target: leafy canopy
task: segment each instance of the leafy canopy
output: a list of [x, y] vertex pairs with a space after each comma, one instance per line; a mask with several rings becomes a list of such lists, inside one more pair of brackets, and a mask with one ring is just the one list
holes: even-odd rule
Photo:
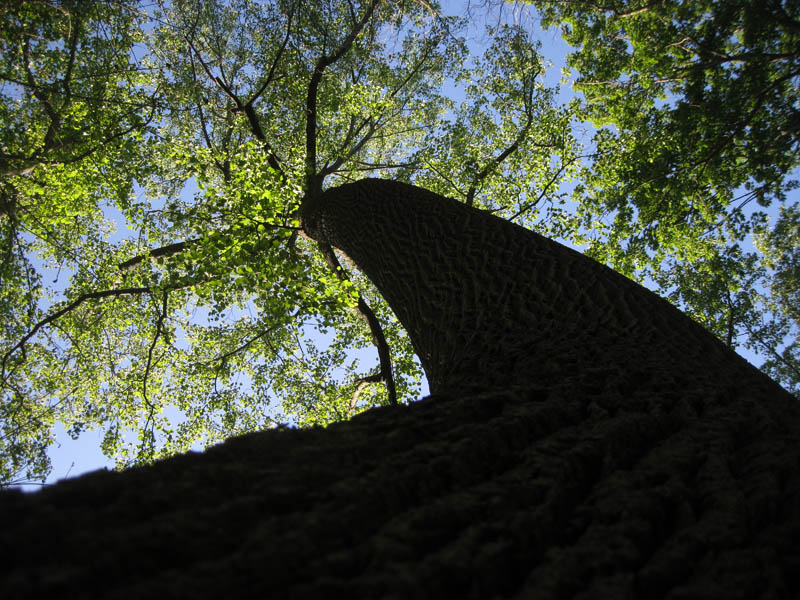
[[635, 230], [649, 249], [680, 245], [681, 239], [668, 236], [669, 225], [681, 224], [685, 240], [712, 227], [727, 228], [732, 236], [740, 236], [754, 225], [746, 220], [741, 207], [754, 199], [761, 206], [785, 199], [787, 191], [797, 186], [790, 180], [799, 160], [800, 93], [796, 82], [800, 71], [800, 8], [778, 0], [684, 1], [611, 0], [600, 3], [563, 1], [537, 3], [547, 24], [559, 25], [567, 42], [576, 47], [567, 64], [578, 72], [576, 87], [583, 94], [582, 113], [598, 127], [596, 158], [585, 191], [596, 197], [598, 208], [618, 211], [617, 226]]
[[[284, 424], [326, 424], [371, 406], [418, 396], [421, 373], [409, 341], [389, 309], [368, 282], [328, 248], [320, 248], [299, 234], [297, 210], [302, 199], [331, 185], [376, 174], [421, 183], [531, 223], [538, 219], [538, 204], [559, 202], [558, 183], [574, 167], [576, 147], [566, 126], [569, 116], [542, 84], [543, 59], [523, 28], [503, 24], [490, 31], [491, 44], [474, 66], [463, 37], [464, 19], [442, 16], [437, 6], [413, 1], [175, 1], [168, 4], [19, 2], [4, 14], [3, 65], [4, 197], [3, 311], [0, 482], [45, 478], [49, 468], [46, 452], [56, 421], [76, 436], [86, 429], [103, 431], [102, 450], [121, 465], [144, 462], [247, 431]], [[446, 80], [467, 88], [466, 99], [457, 106], [441, 91]], [[380, 360], [359, 358], [353, 351], [376, 346]]]
[[[584, 165], [575, 191], [577, 206], [590, 237], [589, 253], [634, 278], [653, 281], [660, 291], [733, 347], [743, 346], [766, 356], [764, 370], [800, 395], [800, 372], [796, 344], [800, 322], [785, 300], [789, 291], [777, 282], [793, 281], [789, 248], [798, 246], [795, 207], [777, 209], [797, 187], [797, 171], [800, 155], [800, 6], [778, 0], [683, 1], [679, 0], [606, 0], [595, 2], [534, 0], [546, 25], [558, 26], [565, 40], [574, 47], [566, 62], [577, 75], [574, 87], [582, 94], [573, 101], [581, 116], [595, 126], [593, 159]], [[768, 223], [766, 208], [773, 214], [773, 227]], [[769, 258], [773, 250], [785, 259]]]
[[[783, 200], [795, 162], [795, 14], [774, 30], [748, 26], [750, 4], [727, 10], [712, 2], [635, 4], [541, 3], [544, 16], [565, 25], [584, 98], [562, 107], [543, 83], [546, 65], [539, 45], [524, 26], [493, 18], [480, 53], [465, 41], [472, 21], [442, 15], [438, 5], [421, 0], [178, 0], [151, 5], [134, 2], [16, 2], [2, 11], [0, 195], [2, 333], [0, 337], [0, 485], [46, 477], [50, 467], [46, 452], [58, 422], [74, 437], [89, 429], [103, 432], [102, 451], [121, 465], [141, 463], [267, 426], [329, 424], [369, 407], [417, 397], [422, 374], [406, 334], [370, 283], [331, 249], [311, 242], [299, 232], [298, 206], [327, 187], [373, 175], [415, 183], [566, 241], [587, 245], [590, 253], [632, 276], [650, 275], [667, 295], [725, 340], [758, 348], [767, 359], [764, 368], [790, 388], [798, 383], [796, 335], [797, 210], [789, 206], [771, 228], [763, 216], [744, 214], [736, 202]], [[583, 118], [599, 126], [589, 159], [575, 137]], [[745, 252], [737, 245], [750, 230], [758, 232], [756, 253]], [[779, 21], [781, 8], [762, 2]], [[564, 184], [579, 179], [572, 198]]]

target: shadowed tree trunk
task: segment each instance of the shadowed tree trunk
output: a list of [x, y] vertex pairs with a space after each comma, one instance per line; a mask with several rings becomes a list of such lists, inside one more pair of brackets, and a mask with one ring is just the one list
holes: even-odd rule
[[434, 395], [413, 405], [377, 409], [326, 429], [263, 432], [233, 439], [200, 455], [190, 454], [119, 474], [98, 473], [61, 483], [33, 496], [9, 492], [0, 496], [0, 550], [13, 551], [0, 567], [2, 597], [30, 597], [79, 589], [82, 595], [107, 597], [194, 596], [457, 598], [791, 598], [800, 593], [800, 410], [791, 396], [662, 299], [590, 259], [489, 214], [414, 187], [390, 181], [366, 180], [327, 191], [302, 209], [306, 234], [340, 248], [376, 284], [408, 331], [425, 369]]

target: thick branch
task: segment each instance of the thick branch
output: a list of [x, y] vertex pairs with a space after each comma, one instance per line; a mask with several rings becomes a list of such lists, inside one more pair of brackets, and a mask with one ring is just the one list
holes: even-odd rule
[[164, 246], [151, 250], [144, 254], [139, 255], [118, 264], [118, 269], [122, 271], [129, 271], [143, 262], [147, 258], [151, 258], [168, 257], [181, 252], [185, 250], [188, 245], [197, 241], [196, 238], [184, 241], [178, 242]]
[[373, 0], [367, 8], [363, 16], [356, 24], [337, 50], [332, 54], [323, 56], [318, 59], [308, 86], [306, 104], [306, 195], [314, 196], [321, 192], [321, 182], [317, 178], [316, 134], [317, 112], [317, 92], [325, 69], [344, 56], [351, 48], [355, 40], [366, 25], [374, 12], [379, 0]]
[[[389, 347], [381, 326], [375, 314], [360, 294], [356, 311], [366, 322], [370, 329], [374, 344], [379, 352], [380, 373], [375, 376], [386, 383], [390, 403], [397, 404], [397, 397]], [[318, 246], [327, 263], [339, 279], [343, 281], [347, 279], [347, 275], [329, 244], [320, 242]]]

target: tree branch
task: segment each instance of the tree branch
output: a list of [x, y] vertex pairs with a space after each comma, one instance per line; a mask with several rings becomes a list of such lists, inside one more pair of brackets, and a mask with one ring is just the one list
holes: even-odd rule
[[[117, 268], [121, 271], [129, 271], [140, 264], [145, 260], [149, 258], [155, 258], [168, 257], [184, 251], [190, 246], [201, 241], [203, 238], [191, 238], [183, 241], [177, 242], [153, 249], [117, 264]], [[258, 225], [264, 225], [268, 228], [279, 229], [289, 229], [296, 232], [298, 228], [282, 225], [273, 225], [261, 223], [253, 219], [250, 220]], [[280, 240], [280, 236], [274, 236], [270, 239], [273, 242]], [[223, 230], [218, 233], [221, 235], [230, 233], [230, 230]], [[256, 226], [249, 230], [251, 231], [255, 230]]]
[[509, 221], [513, 221], [536, 205], [542, 200], [549, 189], [568, 166], [572, 164], [575, 161], [569, 161], [571, 162], [564, 163], [547, 183], [535, 201], [526, 203], [516, 214], [509, 218]]
[[[371, 118], [366, 118], [353, 132], [349, 131], [343, 146], [343, 151], [333, 163], [320, 170], [320, 176], [323, 177], [338, 170], [346, 161], [356, 155], [373, 136], [377, 130], [377, 126]], [[368, 126], [366, 131], [359, 141], [352, 145], [348, 151], [344, 152], [345, 147], [352, 142], [352, 138], [359, 134], [362, 129], [365, 125]]]
[[[259, 340], [278, 329], [278, 328], [284, 324], [280, 323], [260, 332], [254, 336], [248, 339], [235, 348], [229, 351], [214, 357], [213, 362], [219, 362], [222, 366], [228, 358], [245, 350], [254, 343]], [[301, 312], [307, 308], [306, 306], [300, 306], [293, 314], [289, 315], [290, 319], [295, 319]]]
[[733, 349], [733, 339], [735, 331], [735, 314], [733, 302], [731, 296], [730, 290], [727, 286], [727, 280], [726, 283], [726, 303], [728, 310], [727, 321], [726, 344], [728, 347]]
[[77, 299], [71, 302], [61, 309], [41, 320], [13, 347], [4, 355], [0, 364], [0, 374], [5, 382], [6, 376], [6, 366], [9, 358], [19, 349], [25, 358], [25, 345], [37, 332], [47, 325], [76, 309], [87, 300], [148, 293], [153, 290], [148, 287], [131, 287], [91, 292], [80, 295]]
[[[43, 147], [32, 155], [24, 159], [24, 163], [28, 165], [17, 169], [6, 168], [0, 170], [3, 175], [10, 176], [23, 176], [27, 175], [39, 165], [48, 164], [58, 164], [65, 165], [78, 162], [91, 155], [101, 148], [123, 137], [132, 131], [146, 127], [152, 120], [155, 114], [156, 106], [154, 101], [150, 104], [151, 108], [150, 113], [144, 123], [138, 124], [134, 124], [124, 130], [113, 133], [104, 139], [100, 140], [97, 144], [82, 152], [67, 159], [59, 160], [46, 160], [40, 157], [42, 152], [53, 149], [53, 144], [47, 147]], [[148, 104], [142, 104], [137, 107], [142, 108]], [[62, 149], [66, 144], [61, 144]]]
[[147, 394], [147, 382], [152, 365], [153, 352], [163, 329], [163, 323], [167, 316], [168, 300], [168, 291], [164, 289], [161, 309], [156, 324], [156, 330], [152, 341], [148, 351], [148, 356], [145, 370], [142, 382], [142, 393], [145, 403], [149, 406], [148, 424], [156, 407], [150, 401]]
[[117, 265], [118, 269], [122, 271], [129, 271], [143, 262], [147, 258], [151, 258], [168, 257], [181, 252], [185, 250], [187, 246], [198, 241], [197, 238], [174, 243], [151, 250], [144, 254], [138, 255]]
[[268, 165], [285, 178], [286, 176], [275, 153], [267, 139], [252, 105], [252, 100], [246, 104], [243, 104], [238, 96], [226, 82], [222, 78], [215, 76], [198, 51], [194, 46], [192, 41], [187, 35], [183, 35], [185, 40], [210, 79], [233, 101], [236, 107], [236, 112], [242, 112], [247, 118], [252, 132], [255, 137], [264, 144], [268, 154]]
[[306, 169], [305, 192], [307, 196], [314, 196], [321, 192], [322, 181], [317, 177], [317, 155], [316, 151], [317, 141], [316, 135], [317, 113], [317, 92], [325, 69], [344, 56], [351, 48], [356, 38], [367, 24], [380, 0], [372, 0], [367, 9], [337, 50], [333, 54], [321, 56], [317, 61], [307, 90], [306, 105]]
[[286, 34], [283, 41], [274, 58], [264, 82], [258, 90], [244, 106], [252, 106], [258, 98], [273, 80], [278, 63], [288, 43], [290, 36], [293, 17], [294, 17], [295, 6], [293, 3], [287, 18]]
[[757, 334], [748, 323], [744, 322], [744, 325], [751, 337], [757, 341], [773, 358], [794, 374], [794, 376], [800, 379], [800, 365], [794, 364], [785, 358], [774, 348], [772, 344], [768, 344], [758, 332]]
[[383, 380], [381, 372], [372, 375], [357, 379], [355, 389], [349, 405], [349, 414], [352, 415], [355, 410], [361, 393], [366, 386], [372, 383], [379, 383]]
[[[619, 11], [617, 8], [600, 5], [595, 3], [588, 3], [590, 7], [598, 11], [609, 12], [618, 18], [627, 18], [647, 12], [662, 4], [663, 0], [655, 0], [642, 7], [625, 12]], [[566, 4], [574, 4], [580, 6], [583, 0], [576, 2], [569, 2]]]
[[47, 115], [50, 122], [46, 131], [41, 149], [32, 151], [31, 159], [41, 152], [49, 151], [54, 144], [54, 138], [61, 124], [61, 117], [55, 110], [47, 95], [43, 93], [40, 85], [36, 82], [31, 69], [30, 48], [30, 39], [26, 36], [22, 49], [26, 72], [27, 82], [33, 96], [39, 101]]
[[[225, 179], [227, 179], [228, 174], [224, 164], [220, 163], [216, 158], [218, 151], [209, 134], [207, 125], [202, 106], [199, 101], [195, 103], [198, 111], [198, 116], [200, 120], [201, 132], [208, 148], [212, 151], [213, 160], [217, 167], [222, 173]], [[192, 70], [192, 79], [195, 86], [198, 87], [198, 80], [195, 60], [194, 55], [190, 50], [189, 54]]]
[[72, 29], [70, 40], [68, 64], [65, 75], [62, 81], [62, 85], [64, 90], [64, 100], [61, 105], [61, 110], [64, 110], [68, 105], [71, 99], [71, 83], [77, 51], [78, 41], [80, 30], [83, 24], [78, 14], [73, 13], [69, 16], [75, 20], [71, 25]]
[[478, 184], [492, 172], [510, 155], [518, 149], [521, 143], [527, 134], [533, 122], [533, 116], [532, 97], [535, 78], [539, 72], [532, 74], [530, 86], [524, 99], [525, 104], [526, 122], [517, 135], [514, 141], [499, 155], [490, 161], [479, 174], [476, 175], [467, 193], [465, 203], [472, 207]]
[[[397, 395], [391, 360], [390, 350], [381, 326], [374, 312], [359, 293], [357, 312], [365, 320], [371, 331], [373, 342], [379, 352], [380, 372], [376, 376], [386, 383], [390, 403], [397, 404]], [[343, 281], [349, 278], [335, 254], [333, 248], [328, 244], [318, 242], [318, 247], [329, 266], [338, 278]]]
[[467, 193], [465, 202], [468, 206], [472, 206], [474, 202], [474, 197], [477, 190], [477, 185], [501, 164], [507, 157], [518, 149], [520, 140], [527, 131], [528, 127], [527, 125], [513, 143], [506, 148], [502, 153], [490, 161], [479, 174], [476, 175]]

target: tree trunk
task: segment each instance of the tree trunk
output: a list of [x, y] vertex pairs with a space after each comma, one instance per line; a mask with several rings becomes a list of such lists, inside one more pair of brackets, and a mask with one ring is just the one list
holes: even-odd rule
[[800, 416], [796, 400], [665, 301], [590, 259], [491, 215], [411, 186], [389, 181], [366, 180], [327, 191], [302, 211], [307, 234], [342, 249], [374, 282], [408, 330], [428, 376], [433, 396], [410, 406], [377, 409], [323, 430], [269, 431], [233, 439], [200, 455], [190, 454], [119, 474], [94, 473], [29, 496], [11, 492], [0, 496], [0, 543], [14, 554], [0, 564], [2, 597], [31, 597], [74, 590], [85, 596], [134, 597], [149, 595], [400, 598], [792, 598], [800, 594]]
[[360, 267], [383, 294], [410, 335], [433, 392], [540, 386], [581, 376], [604, 388], [624, 388], [630, 401], [651, 387], [685, 388], [684, 379], [712, 382], [718, 393], [740, 387], [743, 373], [752, 381], [765, 382], [757, 370], [668, 303], [628, 279], [570, 249], [485, 212], [409, 185], [383, 180], [364, 180], [325, 192], [314, 210], [307, 210], [303, 224], [307, 233], [342, 250]]

